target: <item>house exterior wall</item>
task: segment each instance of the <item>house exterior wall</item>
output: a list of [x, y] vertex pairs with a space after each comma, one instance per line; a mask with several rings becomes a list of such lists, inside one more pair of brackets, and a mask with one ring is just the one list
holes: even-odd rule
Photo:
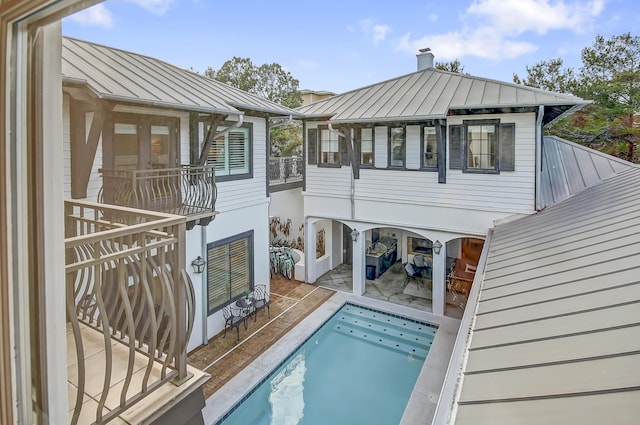
[[[447, 126], [461, 124], [466, 119], [500, 119], [502, 123], [516, 123], [515, 171], [496, 174], [467, 173], [447, 168], [446, 184], [438, 184], [438, 173], [430, 171], [416, 171], [419, 167], [420, 143], [419, 127], [408, 125], [406, 133], [407, 170], [387, 169], [387, 127], [379, 126], [375, 127], [375, 169], [360, 168], [360, 178], [354, 181], [354, 208], [352, 216], [350, 195], [351, 191], [351, 167], [331, 168], [307, 164], [305, 200], [305, 216], [326, 217], [367, 221], [478, 234], [485, 234], [495, 221], [513, 214], [528, 214], [534, 212], [535, 184], [535, 113], [518, 114], [453, 116], [448, 119]], [[316, 128], [318, 123], [309, 123], [307, 128]]]
[[304, 230], [300, 231], [300, 226], [304, 224], [304, 207], [301, 187], [292, 189], [270, 193], [269, 213], [269, 217], [278, 217], [286, 223], [286, 219], [291, 219], [292, 222], [288, 239], [292, 241], [297, 241], [298, 237], [303, 238]]

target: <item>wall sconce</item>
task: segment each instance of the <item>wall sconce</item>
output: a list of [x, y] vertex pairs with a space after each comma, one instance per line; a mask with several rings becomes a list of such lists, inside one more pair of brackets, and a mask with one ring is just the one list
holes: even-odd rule
[[438, 240], [436, 240], [433, 244], [433, 252], [437, 255], [439, 255], [442, 247], [443, 246], [441, 242]]
[[204, 259], [200, 256], [199, 256], [191, 262], [192, 267], [195, 274], [202, 274], [204, 270], [204, 267], [206, 263]]
[[355, 228], [351, 231], [350, 235], [352, 239], [353, 242], [356, 242], [358, 238], [359, 234], [358, 230]]

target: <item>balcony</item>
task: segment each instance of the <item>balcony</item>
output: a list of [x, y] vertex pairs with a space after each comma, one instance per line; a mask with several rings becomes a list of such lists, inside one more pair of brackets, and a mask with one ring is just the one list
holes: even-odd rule
[[[207, 375], [186, 365], [186, 347], [194, 320], [195, 297], [190, 279], [184, 270], [185, 217], [79, 201], [65, 201], [66, 296], [67, 312], [67, 368], [71, 425], [125, 420], [129, 423], [151, 422], [186, 399], [200, 392]], [[181, 412], [188, 418], [201, 412]]]
[[302, 157], [278, 157], [269, 159], [269, 183], [271, 192], [286, 190], [298, 187], [302, 187], [303, 177], [303, 170], [304, 166]]
[[98, 198], [98, 202], [120, 206], [179, 215], [187, 217], [187, 225], [189, 229], [196, 224], [207, 225], [215, 215], [215, 205], [217, 194], [214, 166], [203, 166], [183, 165], [178, 168], [169, 168], [138, 170], [116, 169], [102, 169], [103, 185]]

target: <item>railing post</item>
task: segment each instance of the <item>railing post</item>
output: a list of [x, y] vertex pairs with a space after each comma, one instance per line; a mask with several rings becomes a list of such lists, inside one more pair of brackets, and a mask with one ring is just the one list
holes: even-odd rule
[[175, 292], [176, 312], [177, 316], [176, 321], [177, 326], [176, 339], [179, 349], [175, 361], [175, 366], [178, 372], [177, 380], [180, 384], [187, 376], [187, 347], [188, 341], [186, 341], [187, 335], [187, 315], [186, 306], [187, 308], [186, 290], [182, 280], [181, 271], [185, 269], [186, 265], [185, 257], [186, 255], [186, 225], [184, 221], [174, 226], [175, 232], [175, 236], [177, 240], [173, 255], [174, 255], [174, 265], [171, 271], [175, 288]]

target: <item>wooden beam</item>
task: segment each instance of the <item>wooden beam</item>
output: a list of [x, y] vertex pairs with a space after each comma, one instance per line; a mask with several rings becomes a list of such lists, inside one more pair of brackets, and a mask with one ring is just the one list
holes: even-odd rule
[[85, 116], [86, 109], [78, 102], [71, 100], [70, 109], [71, 135], [71, 194], [73, 199], [83, 198], [87, 198], [87, 189], [96, 154], [106, 115], [113, 109], [114, 105], [109, 103], [99, 103], [95, 109], [88, 136], [85, 136], [86, 121]]
[[217, 114], [211, 114], [209, 121], [210, 125], [206, 135], [204, 141], [197, 164], [197, 165], [204, 166], [206, 162], [211, 145], [218, 126], [220, 122], [224, 121], [224, 116]]

